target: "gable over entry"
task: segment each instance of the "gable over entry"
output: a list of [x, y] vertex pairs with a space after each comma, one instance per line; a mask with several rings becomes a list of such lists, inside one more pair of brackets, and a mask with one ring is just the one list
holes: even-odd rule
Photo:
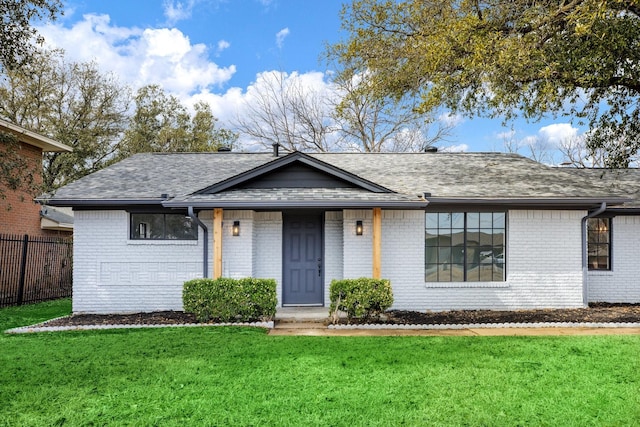
[[[271, 210], [276, 211], [287, 210], [302, 213], [309, 209], [323, 211], [339, 209], [373, 209], [373, 246], [372, 250], [373, 264], [372, 277], [379, 277], [381, 260], [381, 208], [421, 209], [427, 205], [423, 199], [407, 197], [382, 186], [300, 152], [295, 152], [204, 188], [189, 195], [168, 200], [162, 203], [166, 207], [205, 210], [214, 210], [213, 218], [214, 254], [222, 254], [223, 241], [222, 228], [223, 209]], [[214, 277], [220, 277], [222, 273], [222, 256], [214, 255]], [[283, 247], [283, 255], [288, 250]]]

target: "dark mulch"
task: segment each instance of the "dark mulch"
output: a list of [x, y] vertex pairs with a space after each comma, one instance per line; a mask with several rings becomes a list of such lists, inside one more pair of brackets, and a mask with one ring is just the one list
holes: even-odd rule
[[[549, 309], [505, 311], [483, 310], [466, 310], [439, 312], [422, 312], [393, 310], [386, 313], [387, 320], [379, 320], [375, 323], [398, 324], [462, 324], [485, 323], [527, 323], [550, 322], [572, 322], [576, 323], [589, 322], [640, 322], [640, 304], [617, 304], [595, 303], [588, 308], [572, 309]], [[194, 315], [175, 311], [160, 312], [119, 315], [105, 315], [81, 314], [45, 322], [49, 326], [107, 325], [111, 324], [122, 325], [159, 325], [171, 325], [193, 323], [198, 323]]]
[[485, 323], [528, 323], [551, 322], [570, 322], [574, 323], [591, 322], [597, 323], [612, 322], [640, 322], [640, 304], [615, 304], [595, 303], [588, 308], [570, 309], [546, 309], [506, 311], [482, 310], [469, 310], [422, 313], [410, 311], [403, 311], [395, 310], [388, 313], [389, 318], [388, 322], [396, 324], [462, 324]]
[[128, 314], [79, 314], [52, 320], [44, 323], [47, 326], [73, 326], [96, 325], [173, 325], [199, 323], [193, 314], [175, 311], [161, 311], [157, 312]]

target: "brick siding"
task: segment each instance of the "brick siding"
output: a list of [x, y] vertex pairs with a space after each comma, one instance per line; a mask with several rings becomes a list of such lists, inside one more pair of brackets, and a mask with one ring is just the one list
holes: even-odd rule
[[[0, 200], [0, 232], [10, 234], [27, 234], [35, 236], [57, 235], [40, 228], [40, 205], [33, 201], [36, 192], [30, 191], [24, 189], [12, 190], [0, 183], [3, 191], [6, 198]], [[19, 149], [18, 154], [28, 162], [28, 169], [34, 171], [34, 184], [39, 187], [42, 182], [42, 153], [41, 149], [27, 144], [19, 144]], [[3, 151], [6, 147], [0, 147]]]
[[[582, 307], [582, 280], [580, 220], [587, 212], [517, 210], [509, 211], [507, 217], [506, 282], [427, 283], [424, 279], [424, 211], [383, 210], [382, 227], [382, 276], [391, 280], [395, 298], [394, 309], [418, 310], [552, 308]], [[202, 276], [202, 229], [197, 242], [133, 242], [128, 239], [128, 214], [123, 211], [79, 211], [76, 217], [76, 233], [74, 249], [74, 312], [121, 312], [181, 309], [181, 289], [184, 280]], [[282, 300], [282, 214], [278, 212], [229, 211], [224, 212], [223, 237], [223, 272], [225, 276], [275, 278], [278, 284], [278, 299]], [[325, 306], [329, 304], [329, 285], [332, 279], [372, 276], [371, 229], [372, 214], [370, 210], [345, 210], [325, 213], [324, 238], [324, 263]], [[628, 217], [614, 222], [614, 264], [619, 266], [612, 274], [621, 274], [618, 296], [610, 287], [590, 275], [590, 301], [603, 293], [609, 299], [625, 299], [638, 290], [632, 279], [638, 276], [640, 268], [623, 269], [621, 265], [635, 265], [635, 260], [623, 258], [638, 244], [638, 219]], [[211, 248], [212, 215], [209, 210], [198, 214], [209, 228], [209, 239]], [[240, 220], [241, 234], [236, 237], [231, 236], [231, 226], [235, 220]], [[364, 235], [355, 236], [355, 222], [363, 220]], [[209, 259], [214, 260], [211, 249]]]
[[589, 302], [606, 302], [617, 303], [621, 302], [634, 303], [640, 303], [640, 262], [638, 251], [640, 247], [640, 216], [620, 216], [613, 218], [611, 246], [612, 254], [611, 260], [612, 266], [611, 271], [588, 271], [588, 296]]

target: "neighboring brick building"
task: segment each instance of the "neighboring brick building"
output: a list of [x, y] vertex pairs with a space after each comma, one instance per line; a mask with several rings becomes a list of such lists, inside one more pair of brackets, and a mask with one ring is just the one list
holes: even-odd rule
[[[21, 188], [14, 190], [7, 188], [4, 182], [0, 182], [5, 198], [0, 198], [0, 233], [7, 234], [27, 234], [32, 236], [69, 235], [73, 231], [68, 225], [58, 226], [53, 226], [50, 220], [43, 230], [41, 214], [41, 205], [34, 201], [38, 188], [42, 183], [42, 152], [72, 152], [71, 148], [65, 145], [6, 121], [0, 119], [0, 132], [15, 135], [18, 140], [17, 154], [26, 162], [28, 170], [33, 172], [35, 188]], [[1, 142], [0, 150], [7, 150], [8, 146], [6, 142]]]

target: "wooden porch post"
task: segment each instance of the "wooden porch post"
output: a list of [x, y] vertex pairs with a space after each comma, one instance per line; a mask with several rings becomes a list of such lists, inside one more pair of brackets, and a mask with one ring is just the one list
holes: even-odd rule
[[214, 255], [213, 264], [213, 279], [221, 278], [222, 274], [222, 230], [223, 208], [215, 208], [213, 212], [213, 251]]
[[382, 223], [382, 219], [381, 208], [373, 208], [372, 240], [373, 268], [372, 277], [378, 280], [381, 276], [381, 243]]

